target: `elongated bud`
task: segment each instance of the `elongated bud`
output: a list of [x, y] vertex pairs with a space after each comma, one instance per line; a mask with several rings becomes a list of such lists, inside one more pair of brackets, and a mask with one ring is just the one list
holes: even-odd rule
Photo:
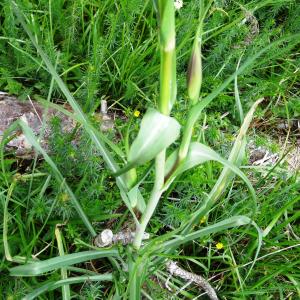
[[198, 100], [202, 83], [202, 68], [201, 47], [201, 43], [196, 41], [194, 43], [188, 68], [187, 81], [188, 95], [194, 105]]

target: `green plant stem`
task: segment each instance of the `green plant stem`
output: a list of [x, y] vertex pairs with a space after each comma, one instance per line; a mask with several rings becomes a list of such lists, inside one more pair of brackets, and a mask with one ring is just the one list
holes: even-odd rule
[[[175, 31], [175, 22], [174, 7], [172, 1], [168, 0], [168, 1], [158, 1], [158, 7], [160, 19], [160, 53], [161, 57], [160, 80], [160, 97], [158, 105], [159, 110], [162, 114], [169, 115], [171, 109], [176, 97], [176, 92], [177, 88], [176, 83], [176, 72]], [[155, 210], [159, 200], [164, 190], [164, 180], [165, 162], [166, 150], [164, 150], [156, 156], [155, 163], [155, 182], [145, 211], [142, 216], [140, 224], [137, 227], [133, 245], [136, 250], [140, 249], [143, 235], [150, 220]]]
[[[201, 80], [197, 97], [195, 99], [191, 99], [192, 103], [191, 104], [191, 109], [189, 112], [187, 122], [185, 126], [182, 141], [179, 149], [177, 162], [177, 166], [184, 160], [188, 152], [189, 147], [191, 140], [194, 126], [202, 111], [205, 106], [202, 106], [200, 102], [197, 106], [202, 79]], [[205, 18], [212, 3], [212, 1], [210, 0], [206, 7], [204, 9], [204, 1], [201, 2], [201, 7], [199, 15], [199, 22], [194, 40], [194, 44], [193, 48], [195, 48], [195, 45], [198, 44], [200, 53], [200, 58], [201, 70], [196, 70], [201, 73], [202, 78], [202, 74], [201, 49], [202, 45], [203, 23]], [[176, 170], [176, 165], [175, 168]]]
[[141, 246], [142, 238], [148, 224], [154, 212], [160, 198], [163, 192], [164, 180], [165, 155], [165, 150], [163, 151], [157, 155], [155, 162], [155, 170], [156, 174], [154, 186], [148, 203], [145, 211], [141, 219], [141, 223], [140, 224], [137, 228], [134, 241], [133, 244], [134, 248], [139, 249]]
[[[62, 238], [60, 231], [58, 227], [56, 227], [55, 230], [55, 234], [57, 242], [59, 253], [60, 256], [64, 256], [65, 255], [63, 243]], [[62, 296], [63, 300], [67, 300], [71, 298], [70, 290], [70, 286], [67, 284], [62, 286]], [[62, 280], [66, 280], [68, 277], [68, 273], [66, 268], [62, 267], [61, 270], [61, 278]]]
[[13, 259], [11, 255], [9, 246], [8, 241], [8, 222], [9, 218], [8, 211], [8, 205], [13, 191], [16, 185], [16, 181], [14, 179], [8, 190], [6, 199], [5, 201], [3, 219], [3, 242], [5, 257], [8, 261], [13, 261]]
[[184, 128], [183, 136], [181, 144], [179, 149], [178, 156], [179, 161], [181, 161], [186, 157], [191, 140], [192, 136], [193, 129], [196, 122], [202, 110], [197, 110], [197, 106], [193, 106], [188, 115], [187, 123], [186, 124]]
[[202, 102], [198, 103], [192, 107], [188, 114], [188, 116], [186, 124], [183, 131], [183, 135], [181, 143], [179, 148], [177, 160], [176, 161], [170, 172], [166, 175], [165, 180], [166, 181], [170, 178], [182, 162], [183, 162], [187, 155], [192, 136], [194, 126], [202, 111], [210, 101], [200, 101]]
[[176, 47], [175, 18], [174, 5], [173, 0], [158, 0], [158, 16], [160, 44], [160, 55], [161, 59], [160, 68], [160, 99], [158, 105], [160, 112], [166, 115], [170, 115], [170, 111], [175, 101], [177, 89], [176, 80], [176, 56], [175, 45]]

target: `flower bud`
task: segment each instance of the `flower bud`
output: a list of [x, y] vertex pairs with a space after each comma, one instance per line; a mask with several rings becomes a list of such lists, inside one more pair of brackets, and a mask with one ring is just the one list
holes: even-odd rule
[[188, 69], [187, 80], [188, 95], [194, 105], [198, 100], [202, 83], [202, 65], [201, 50], [201, 46], [200, 42], [195, 42], [193, 46], [191, 57], [189, 63]]

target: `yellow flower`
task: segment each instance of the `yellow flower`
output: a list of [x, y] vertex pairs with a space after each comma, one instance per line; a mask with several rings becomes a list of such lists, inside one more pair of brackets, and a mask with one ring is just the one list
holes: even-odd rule
[[203, 216], [200, 221], [200, 224], [202, 224], [206, 222], [207, 218], [206, 216]]
[[219, 242], [216, 244], [216, 248], [219, 250], [223, 249], [224, 247], [223, 243]]
[[136, 110], [136, 112], [135, 110], [133, 115], [138, 118], [140, 115], [140, 111]]
[[59, 196], [59, 200], [64, 203], [68, 201], [70, 198], [68, 194], [69, 193], [61, 193]]

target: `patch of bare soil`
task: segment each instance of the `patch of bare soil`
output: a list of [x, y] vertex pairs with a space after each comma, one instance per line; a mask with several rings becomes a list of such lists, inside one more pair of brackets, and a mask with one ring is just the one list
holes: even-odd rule
[[276, 153], [273, 152], [267, 149], [267, 147], [256, 147], [253, 141], [249, 143], [248, 147], [250, 155], [250, 161], [252, 165], [261, 166], [273, 166], [280, 160], [282, 165], [285, 161], [287, 164], [288, 171], [295, 172], [300, 170], [300, 120], [296, 119], [293, 119], [288, 122], [282, 119], [274, 119], [271, 124], [268, 120], [254, 120], [251, 128], [255, 128], [258, 135], [260, 131], [270, 139], [270, 143], [276, 143], [279, 147], [280, 150]]
[[[9, 95], [4, 92], [0, 92], [0, 142], [4, 133], [15, 121], [20, 120], [24, 122], [30, 127], [37, 138], [38, 138], [42, 148], [48, 151], [48, 143], [51, 132], [51, 126], [50, 121], [55, 117], [59, 118], [62, 132], [69, 133], [73, 131], [77, 125], [76, 121], [57, 110], [52, 108], [47, 108], [37, 102], [30, 99], [27, 101], [20, 101], [17, 97]], [[21, 131], [17, 131], [9, 142], [7, 143], [6, 148], [14, 150], [17, 157], [28, 159], [33, 158], [34, 154], [32, 146]], [[106, 102], [104, 99], [101, 104], [101, 112], [97, 113], [96, 118], [100, 124], [100, 129], [103, 131], [111, 130], [114, 126], [114, 119], [111, 115], [107, 113], [107, 107]], [[72, 109], [66, 105], [61, 106], [70, 111]], [[75, 134], [75, 144], [77, 137]]]

